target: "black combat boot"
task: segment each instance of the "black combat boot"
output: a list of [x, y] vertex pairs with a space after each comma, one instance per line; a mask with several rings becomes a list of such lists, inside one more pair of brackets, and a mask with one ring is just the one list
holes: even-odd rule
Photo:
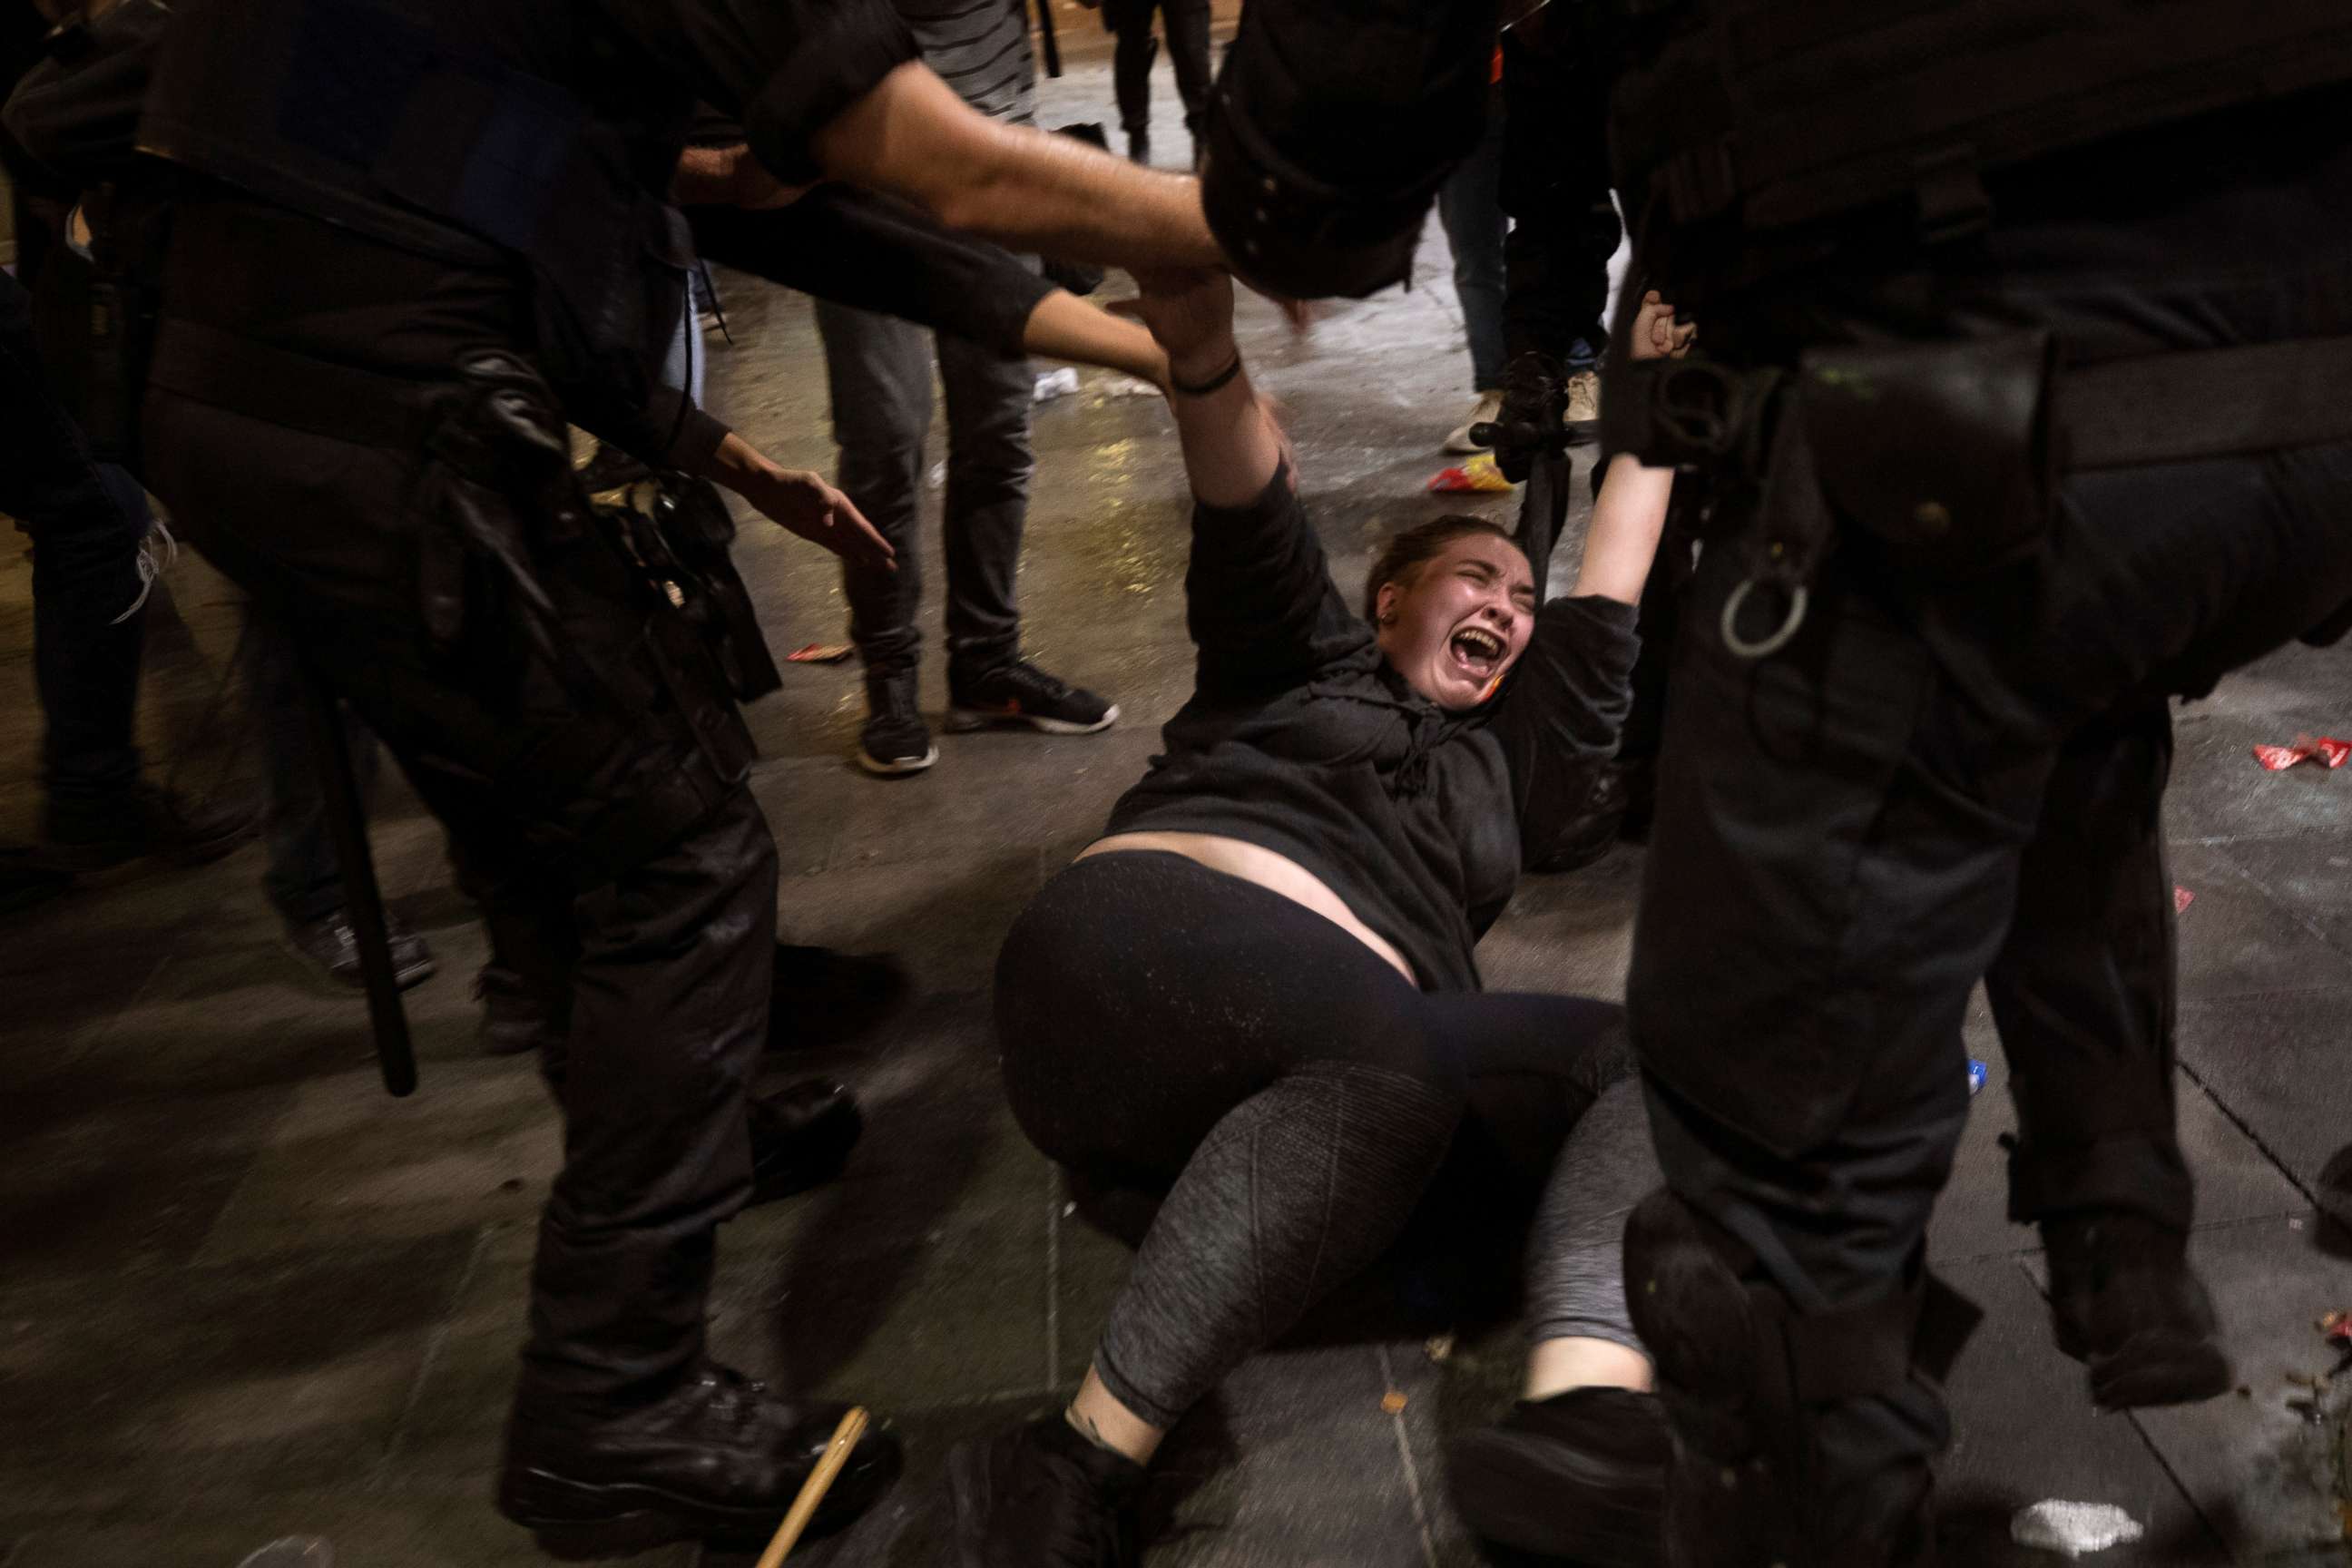
[[[764, 1545], [826, 1449], [846, 1406], [784, 1401], [732, 1370], [708, 1363], [698, 1373], [656, 1403], [626, 1415], [592, 1421], [520, 1402], [509, 1426], [497, 1505], [505, 1516], [532, 1531], [541, 1550], [566, 1561], [630, 1555], [669, 1542], [697, 1539], [755, 1552]], [[845, 1526], [879, 1498], [898, 1474], [902, 1456], [894, 1432], [870, 1426], [825, 1496], [810, 1528], [819, 1533]]]
[[1458, 1436], [1447, 1447], [1447, 1476], [1457, 1512], [1485, 1542], [1516, 1551], [1602, 1568], [1652, 1568], [1662, 1560], [1661, 1516], [1671, 1440], [1663, 1406], [1656, 1395], [1615, 1388], [1578, 1388], [1542, 1401], [1521, 1401], [1500, 1425]]
[[2231, 1386], [2231, 1369], [2216, 1342], [2217, 1323], [2209, 1294], [2186, 1258], [2187, 1234], [2126, 1211], [2089, 1211], [2041, 1220], [2050, 1273], [2050, 1303], [2059, 1349], [2087, 1366], [2094, 1402], [2103, 1409], [2139, 1408], [2194, 1402], [2216, 1396]]
[[[1791, 1352], [1785, 1304], [1770, 1285], [1744, 1279], [1727, 1256], [1738, 1247], [1668, 1191], [1659, 1191], [1633, 1208], [1626, 1231], [1623, 1278], [1633, 1326], [1653, 1356], [1675, 1441], [1665, 1483], [1664, 1560], [1678, 1568], [1924, 1568], [1934, 1562], [1932, 1479], [1924, 1460], [1906, 1458], [1849, 1475], [1820, 1474], [1814, 1436], [1826, 1407], [1793, 1401]], [[1859, 1333], [1822, 1336], [1833, 1342], [1859, 1341]]]

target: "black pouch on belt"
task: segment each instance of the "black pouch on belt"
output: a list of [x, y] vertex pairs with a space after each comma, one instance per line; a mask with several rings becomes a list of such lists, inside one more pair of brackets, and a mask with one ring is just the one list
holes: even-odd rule
[[459, 366], [463, 386], [448, 399], [425, 440], [433, 460], [416, 499], [428, 521], [421, 536], [418, 572], [419, 609], [428, 642], [446, 657], [464, 658], [468, 624], [489, 602], [499, 607], [490, 621], [517, 617], [517, 628], [543, 662], [575, 686], [590, 677], [562, 639], [557, 609], [541, 577], [540, 556], [546, 548], [576, 542], [585, 531], [587, 508], [572, 477], [568, 438], [551, 395], [534, 370], [514, 354], [494, 351], [468, 354]]
[[709, 481], [667, 474], [653, 503], [649, 528], [638, 526], [646, 521], [632, 510], [625, 520], [635, 552], [665, 594], [704, 639], [725, 683], [738, 700], [749, 702], [781, 688], [782, 678], [768, 649], [751, 597], [732, 561], [730, 548], [737, 530], [723, 500]]
[[2050, 412], [2056, 343], [2048, 332], [2022, 332], [1926, 346], [1822, 348], [1808, 351], [1800, 362], [1795, 401], [1821, 490], [1841, 522], [1863, 530], [1877, 541], [1882, 557], [1900, 573], [1927, 581], [1957, 581], [1994, 568], [2037, 546], [2046, 531], [2055, 491]]

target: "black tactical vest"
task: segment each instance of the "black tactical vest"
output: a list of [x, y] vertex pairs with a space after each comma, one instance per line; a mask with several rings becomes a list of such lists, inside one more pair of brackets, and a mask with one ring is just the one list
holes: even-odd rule
[[691, 245], [665, 196], [692, 107], [690, 92], [653, 67], [591, 0], [180, 0], [155, 69], [138, 140], [142, 150], [278, 204], [455, 266], [527, 270], [546, 351], [576, 359], [569, 373], [621, 389], [650, 386], [682, 299]]
[[1625, 36], [1624, 62], [1612, 102], [1612, 141], [1617, 184], [1637, 232], [1670, 251], [1675, 231], [1700, 227], [1759, 237], [1866, 207], [1907, 200], [1922, 240], [1970, 234], [1989, 216], [1982, 174], [2054, 152], [2231, 106], [2352, 79], [2352, 3], [2332, 0], [1608, 0]]

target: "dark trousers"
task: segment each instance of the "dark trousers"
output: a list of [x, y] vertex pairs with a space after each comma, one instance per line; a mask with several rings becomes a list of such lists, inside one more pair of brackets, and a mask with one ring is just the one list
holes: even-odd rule
[[1122, 129], [1129, 138], [1149, 138], [1150, 121], [1150, 72], [1158, 50], [1151, 26], [1155, 10], [1161, 16], [1188, 132], [1197, 146], [1202, 132], [1208, 97], [1213, 79], [1210, 55], [1211, 5], [1208, 0], [1104, 0], [1104, 24], [1114, 35], [1114, 89]]
[[[291, 926], [325, 919], [344, 908], [345, 895], [299, 676], [299, 646], [276, 617], [257, 615], [246, 634], [248, 700], [264, 746], [268, 791], [264, 838], [267, 856], [262, 885], [275, 910]], [[372, 795], [381, 767], [381, 748], [364, 726], [346, 712], [339, 715], [363, 803]]]
[[[1736, 534], [1707, 548], [1693, 587], [1666, 723], [1657, 815], [1629, 984], [1629, 1008], [1669, 1184], [1753, 1250], [1762, 1277], [1800, 1315], [1860, 1307], [1889, 1296], [1916, 1260], [1968, 1110], [1960, 1027], [1971, 985], [1989, 981], [2020, 1101], [2020, 1213], [2049, 1212], [2054, 1191], [2187, 1224], [2190, 1194], [2172, 1131], [2172, 898], [2161, 855], [2160, 803], [2170, 748], [2165, 700], [2317, 626], [2352, 595], [2352, 445], [2068, 476], [2042, 546], [2024, 560], [1963, 580], [1906, 574], [1851, 522], [1815, 581], [1805, 628], [1780, 654], [1752, 663], [1728, 654], [1716, 631], [1727, 598], [1748, 574], [1748, 541]], [[2342, 268], [2352, 166], [2326, 106], [2288, 104], [2057, 161], [1993, 184], [1999, 227], [1952, 253], [1825, 268], [1707, 319], [1718, 352], [1737, 362], [1787, 363], [1807, 342], [1952, 340], [2029, 323], [2054, 330], [2072, 363], [2352, 331], [2352, 289]], [[1811, 1410], [1826, 1530], [1837, 1531], [1889, 1469], [1921, 1477], [1948, 1432], [1937, 1389], [1916, 1379]]]
[[925, 447], [932, 409], [931, 371], [935, 352], [949, 426], [942, 532], [947, 573], [946, 633], [952, 664], [979, 670], [1016, 656], [1020, 645], [1016, 583], [1031, 474], [1030, 415], [1035, 383], [1029, 361], [866, 310], [817, 300], [815, 316], [825, 350], [841, 488], [897, 551], [897, 571], [845, 564], [844, 582], [852, 614], [851, 632], [870, 679], [910, 674], [918, 662], [921, 637], [918, 618], [923, 584], [918, 535], [926, 485]]
[[131, 784], [141, 772], [132, 723], [143, 640], [143, 616], [131, 613], [142, 595], [138, 551], [152, 522], [139, 484], [120, 468], [96, 462], [82, 433], [51, 393], [34, 343], [30, 295], [15, 279], [0, 273], [0, 505], [34, 541], [35, 675], [46, 721], [43, 779], [49, 793], [104, 794]]
[[[565, 1120], [565, 1158], [541, 1221], [521, 1399], [592, 1416], [665, 1393], [700, 1356], [716, 1230], [751, 1190], [745, 1093], [765, 1037], [775, 921], [775, 847], [743, 781], [750, 744], [698, 638], [596, 524], [546, 505], [568, 470], [553, 402], [518, 363], [491, 419], [492, 404], [451, 368], [486, 363], [457, 333], [511, 331], [498, 287], [271, 210], [228, 205], [184, 208], [175, 227], [167, 309], [208, 313], [203, 349], [167, 371], [188, 323], [166, 320], [144, 435], [154, 482], [200, 548], [277, 619], [394, 755], [447, 836], [509, 963], [552, 1022], [544, 1066]], [[534, 619], [501, 567], [456, 543], [469, 531], [503, 531], [551, 612]], [[463, 617], [428, 628], [418, 585], [425, 569], [460, 573]], [[403, 345], [373, 327], [387, 318], [413, 323], [424, 347], [385, 376], [357, 367]], [[528, 416], [543, 439], [521, 444], [505, 432]], [[321, 432], [344, 416], [352, 435]]]
[[1506, 358], [1504, 324], [1506, 241], [1510, 223], [1501, 204], [1500, 184], [1505, 132], [1503, 95], [1498, 90], [1488, 95], [1486, 126], [1478, 144], [1440, 189], [1437, 205], [1452, 254], [1454, 284], [1464, 316], [1473, 371], [1473, 390], [1480, 393], [1500, 389]]

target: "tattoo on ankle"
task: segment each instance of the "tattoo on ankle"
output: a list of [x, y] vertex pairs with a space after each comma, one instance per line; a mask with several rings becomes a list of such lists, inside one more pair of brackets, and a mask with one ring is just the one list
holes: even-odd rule
[[1102, 1435], [1094, 1420], [1073, 1406], [1066, 1407], [1065, 1415], [1066, 1423], [1091, 1444], [1098, 1448], [1112, 1452], [1118, 1452]]

